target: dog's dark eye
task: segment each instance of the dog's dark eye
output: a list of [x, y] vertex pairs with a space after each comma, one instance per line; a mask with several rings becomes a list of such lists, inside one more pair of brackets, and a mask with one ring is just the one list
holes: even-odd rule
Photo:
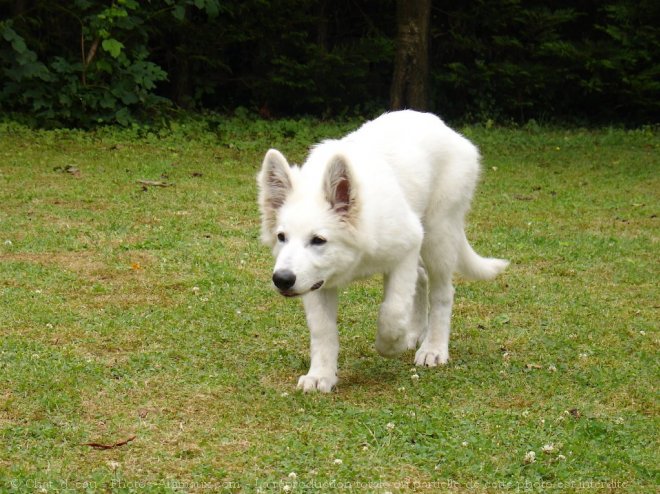
[[286, 235], [283, 233], [281, 232], [277, 234], [277, 237], [278, 241], [283, 242], [287, 241], [286, 240]]
[[328, 241], [324, 238], [319, 236], [313, 236], [310, 242], [311, 244], [312, 245], [319, 246], [324, 244]]

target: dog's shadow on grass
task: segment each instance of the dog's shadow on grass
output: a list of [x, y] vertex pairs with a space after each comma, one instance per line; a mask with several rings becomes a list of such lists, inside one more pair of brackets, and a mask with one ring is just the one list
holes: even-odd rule
[[[428, 383], [427, 377], [431, 377], [435, 374], [443, 374], [451, 371], [452, 361], [446, 366], [430, 369], [414, 366], [414, 351], [409, 351], [393, 359], [387, 359], [380, 356], [374, 350], [373, 354], [348, 355], [339, 361], [339, 381], [332, 395], [360, 395], [364, 393], [375, 395], [391, 395], [401, 390], [415, 387], [421, 374], [424, 382]], [[306, 357], [294, 361], [296, 370], [291, 374], [296, 376], [303, 375], [309, 367], [309, 361]], [[451, 378], [446, 378], [434, 380], [438, 386], [451, 386]]]
[[394, 359], [385, 359], [377, 355], [359, 358], [352, 360], [346, 360], [340, 368], [338, 389], [341, 391], [366, 390], [377, 393], [389, 393], [406, 383], [410, 383], [411, 375], [415, 374], [413, 362], [413, 353], [408, 352]]

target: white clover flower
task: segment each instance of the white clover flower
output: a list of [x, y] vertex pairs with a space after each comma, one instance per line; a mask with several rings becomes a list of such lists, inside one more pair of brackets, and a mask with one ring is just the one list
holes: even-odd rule
[[280, 396], [283, 398], [288, 397], [289, 395], [289, 393], [287, 392], [282, 392]]
[[416, 373], [411, 376], [411, 379], [415, 380], [419, 380], [420, 376]]
[[555, 365], [551, 365], [549, 366], [548, 367], [548, 371], [553, 372], [557, 372], [557, 367]]
[[288, 474], [288, 478], [293, 479], [297, 479], [297, 474], [295, 472], [291, 472]]
[[553, 444], [547, 444], [542, 447], [543, 454], [544, 453], [549, 454], [555, 451], [555, 448]]
[[460, 444], [464, 447], [467, 447], [468, 446], [468, 442], [466, 441], [464, 441]]
[[536, 454], [534, 451], [530, 451], [525, 454], [523, 461], [524, 464], [530, 464], [535, 462], [536, 460]]
[[333, 463], [336, 465], [341, 465], [343, 464], [343, 460], [342, 460], [338, 458], [333, 461]]
[[290, 492], [292, 489], [293, 488], [289, 485], [287, 484], [283, 486], [282, 489], [285, 492]]
[[564, 454], [560, 454], [557, 456], [557, 460], [562, 461], [566, 460], [566, 456], [562, 455]]
[[192, 289], [193, 293], [197, 294], [200, 290], [200, 288], [198, 286], [194, 286]]
[[394, 423], [392, 422], [388, 422], [390, 423], [387, 423], [386, 427], [388, 431], [393, 431], [395, 428], [396, 427]]

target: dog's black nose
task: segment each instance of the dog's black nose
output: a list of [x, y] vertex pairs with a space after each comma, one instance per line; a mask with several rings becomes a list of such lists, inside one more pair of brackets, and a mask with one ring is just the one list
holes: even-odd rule
[[296, 277], [294, 273], [287, 269], [275, 271], [272, 278], [273, 282], [277, 288], [284, 291], [290, 289], [294, 285], [296, 281]]

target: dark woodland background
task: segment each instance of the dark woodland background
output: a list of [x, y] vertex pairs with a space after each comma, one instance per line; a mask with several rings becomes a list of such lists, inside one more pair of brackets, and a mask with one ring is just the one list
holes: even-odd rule
[[388, 108], [409, 107], [432, 110], [448, 120], [523, 123], [531, 120], [586, 125], [618, 124], [637, 125], [657, 123], [660, 112], [660, 3], [656, 0], [554, 0], [469, 0], [462, 2], [419, 0], [152, 0], [76, 0], [70, 1], [0, 0], [0, 110], [4, 118], [19, 119], [38, 126], [90, 126], [109, 123], [129, 124], [167, 118], [178, 111], [253, 112], [267, 118], [301, 115], [325, 117], [372, 115]]

